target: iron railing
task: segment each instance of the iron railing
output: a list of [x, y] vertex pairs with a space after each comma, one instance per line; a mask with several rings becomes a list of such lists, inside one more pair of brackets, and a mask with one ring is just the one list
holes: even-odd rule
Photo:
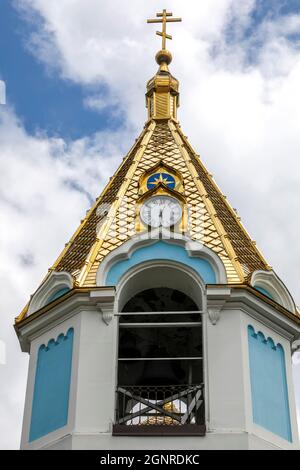
[[134, 427], [159, 426], [174, 426], [195, 425], [204, 425], [204, 410], [203, 383], [196, 385], [188, 385], [138, 386], [118, 386], [116, 393], [116, 419], [115, 423], [120, 431], [122, 425], [124, 431], [130, 426]]

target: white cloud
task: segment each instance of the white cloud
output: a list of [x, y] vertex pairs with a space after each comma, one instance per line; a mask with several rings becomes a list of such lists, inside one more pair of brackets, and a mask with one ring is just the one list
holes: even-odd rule
[[[0, 179], [1, 187], [0, 202], [1, 224], [4, 228], [1, 232], [1, 246], [5, 248], [2, 258], [11, 274], [15, 274], [15, 263], [12, 263], [12, 256], [19, 257], [23, 253], [33, 253], [35, 265], [49, 264], [57, 255], [58, 245], [53, 245], [53, 232], [57, 241], [61, 248], [74, 227], [74, 222], [84, 215], [84, 210], [89, 207], [91, 198], [95, 198], [112, 171], [117, 165], [120, 153], [125, 149], [129, 138], [123, 134], [115, 141], [123, 144], [115, 144], [113, 133], [100, 133], [89, 139], [82, 139], [68, 144], [61, 139], [49, 139], [45, 136], [29, 137], [25, 132], [21, 125], [10, 111], [3, 111], [0, 116], [0, 149], [1, 153], [0, 168]], [[59, 229], [49, 233], [49, 228], [53, 222]], [[21, 277], [19, 288], [28, 289]]]
[[85, 107], [98, 111], [106, 111], [112, 116], [119, 116], [124, 112], [118, 99], [111, 94], [105, 90], [105, 92], [96, 92], [85, 97], [83, 103]]
[[[10, 433], [5, 433], [4, 446], [17, 446], [26, 371], [26, 358], [17, 352], [17, 341], [11, 329], [13, 317], [23, 305], [25, 299], [33, 291], [88, 207], [88, 198], [65, 181], [72, 181], [95, 197], [134, 139], [132, 129], [141, 128], [146, 115], [143, 98], [146, 82], [156, 70], [153, 57], [159, 46], [159, 38], [155, 37], [156, 25], [147, 25], [145, 19], [153, 16], [162, 6], [158, 0], [150, 2], [132, 1], [64, 0], [54, 2], [39, 0], [15, 0], [15, 4], [36, 24], [35, 11], [40, 15], [39, 28], [31, 38], [27, 38], [27, 45], [40, 61], [63, 77], [85, 85], [105, 84], [114, 105], [124, 112], [124, 129], [116, 140], [109, 132], [68, 144], [61, 139], [48, 139], [46, 135], [29, 137], [11, 111], [4, 112], [0, 124], [0, 170], [3, 192], [0, 202], [1, 225], [4, 229], [0, 236], [3, 257], [2, 284], [6, 282], [4, 303], [6, 318], [0, 317], [1, 326], [8, 343], [8, 366], [4, 367], [5, 385], [1, 402], [6, 423], [12, 413]], [[181, 107], [179, 115], [184, 130], [234, 207], [238, 209], [245, 225], [267, 259], [300, 303], [298, 262], [300, 257], [299, 233], [300, 167], [299, 158], [300, 136], [300, 55], [288, 36], [297, 31], [300, 19], [297, 15], [265, 21], [256, 29], [251, 22], [250, 12], [255, 6], [255, 0], [211, 0], [207, 2], [189, 1], [187, 9], [180, 0], [172, 0], [173, 15], [183, 16], [183, 23], [169, 26], [174, 39], [169, 45], [174, 57], [171, 70], [181, 81]], [[109, 104], [107, 97], [93, 94], [86, 99], [85, 105], [100, 108]], [[300, 371], [297, 365], [296, 379], [300, 409]], [[229, 23], [234, 41], [225, 41]], [[252, 36], [244, 36], [245, 28], [252, 25]]]
[[[119, 163], [120, 157], [129, 147], [130, 133], [100, 133], [89, 139], [84, 139], [68, 144], [61, 139], [49, 139], [45, 136], [32, 137], [27, 135], [12, 111], [3, 107], [0, 111], [0, 222], [0, 248], [1, 270], [0, 276], [1, 290], [0, 342], [5, 341], [6, 363], [3, 365], [0, 357], [0, 448], [18, 448], [20, 438], [28, 359], [26, 354], [21, 353], [13, 327], [14, 318], [21, 310], [31, 294], [35, 291], [42, 279], [72, 233], [90, 205], [89, 197], [96, 197]], [[89, 193], [81, 192], [77, 188], [82, 188]]]
[[0, 80], [0, 105], [4, 105], [6, 102], [6, 89], [5, 82], [2, 80]]

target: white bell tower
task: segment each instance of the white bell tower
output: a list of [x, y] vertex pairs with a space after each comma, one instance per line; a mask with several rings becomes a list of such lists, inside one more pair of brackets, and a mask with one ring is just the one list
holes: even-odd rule
[[179, 83], [167, 69], [173, 57], [165, 48], [166, 24], [172, 15], [164, 10], [153, 22], [163, 22], [163, 49], [155, 56], [160, 69], [147, 84], [148, 119], [141, 134], [40, 285], [16, 320], [15, 327], [22, 350], [30, 355], [21, 449], [135, 449], [137, 445], [141, 449], [199, 450], [204, 449], [299, 449], [299, 441], [292, 374], [292, 356], [300, 337], [300, 314], [288, 290], [263, 257], [184, 135], [177, 120], [177, 108], [179, 104]]

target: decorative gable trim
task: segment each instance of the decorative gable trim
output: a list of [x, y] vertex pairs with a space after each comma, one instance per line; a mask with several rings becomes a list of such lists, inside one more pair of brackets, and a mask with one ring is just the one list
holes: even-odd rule
[[144, 233], [134, 237], [129, 240], [105, 257], [100, 266], [97, 273], [97, 286], [102, 286], [106, 285], [106, 279], [110, 270], [117, 262], [130, 259], [133, 253], [140, 248], [156, 243], [159, 240], [163, 240], [170, 244], [181, 246], [185, 249], [189, 257], [194, 258], [201, 258], [209, 262], [214, 272], [217, 284], [227, 284], [226, 270], [220, 258], [210, 249], [198, 242], [192, 240], [188, 237], [175, 233], [171, 233], [166, 229], [156, 229], [149, 233]]
[[65, 288], [71, 289], [73, 288], [74, 280], [72, 276], [67, 272], [60, 272], [52, 271], [43, 283], [35, 293], [32, 297], [28, 309], [27, 316], [30, 315], [42, 307], [47, 304], [48, 300], [58, 291]]
[[268, 271], [258, 270], [253, 273], [251, 277], [251, 285], [255, 288], [260, 288], [268, 292], [276, 302], [284, 307], [293, 313], [297, 313], [295, 304], [291, 295], [283, 283], [275, 273], [274, 271]]

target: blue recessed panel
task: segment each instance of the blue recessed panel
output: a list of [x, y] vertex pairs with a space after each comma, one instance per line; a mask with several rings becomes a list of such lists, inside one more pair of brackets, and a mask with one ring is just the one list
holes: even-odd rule
[[55, 292], [48, 298], [47, 303], [47, 304], [55, 300], [63, 295], [69, 291], [70, 291], [70, 288], [68, 287], [64, 287]]
[[32, 409], [29, 441], [33, 441], [45, 435], [66, 425], [68, 421], [69, 395], [72, 363], [73, 337], [75, 331], [71, 327], [66, 335], [62, 334], [55, 340], [50, 340], [47, 346], [43, 345], [39, 348], [36, 371], [34, 391]]
[[254, 287], [255, 289], [271, 299], [274, 300], [272, 295], [265, 289], [263, 287], [257, 286], [255, 285]]
[[284, 350], [280, 344], [275, 344], [271, 338], [266, 339], [262, 332], [256, 333], [252, 326], [248, 326], [249, 355], [252, 399], [253, 421], [264, 428], [291, 442], [292, 440], [289, 406]]
[[197, 272], [206, 284], [216, 284], [216, 277], [212, 266], [207, 260], [196, 257], [191, 257], [183, 247], [165, 242], [166, 241], [159, 241], [147, 246], [139, 248], [133, 253], [129, 259], [123, 260], [118, 262], [111, 267], [107, 275], [105, 284], [111, 286], [116, 285], [125, 272], [132, 267], [143, 262], [153, 260], [170, 260], [179, 262], [192, 268]]

